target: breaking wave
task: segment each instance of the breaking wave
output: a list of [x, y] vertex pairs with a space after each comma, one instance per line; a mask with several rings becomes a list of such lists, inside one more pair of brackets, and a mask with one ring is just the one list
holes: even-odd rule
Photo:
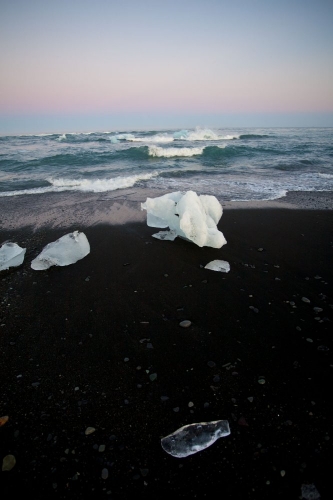
[[192, 148], [164, 148], [156, 146], [149, 146], [149, 156], [158, 157], [189, 157], [197, 155], [201, 155], [203, 153], [204, 147]]
[[0, 196], [10, 196], [32, 194], [39, 194], [51, 192], [71, 191], [94, 192], [103, 192], [132, 187], [138, 182], [148, 180], [158, 175], [158, 172], [122, 177], [117, 177], [106, 179], [79, 179], [61, 178], [53, 179], [51, 178], [47, 180], [51, 185], [49, 186], [5, 192], [1, 193]]

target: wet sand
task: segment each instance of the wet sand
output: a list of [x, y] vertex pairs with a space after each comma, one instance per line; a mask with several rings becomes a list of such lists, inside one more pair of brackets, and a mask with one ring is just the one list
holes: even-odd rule
[[[12, 454], [17, 461], [11, 471], [1, 471], [0, 490], [3, 496], [32, 492], [34, 499], [133, 498], [155, 499], [163, 494], [176, 498], [275, 499], [302, 498], [302, 485], [315, 485], [323, 500], [331, 498], [332, 422], [331, 418], [333, 287], [333, 215], [331, 196], [310, 194], [278, 201], [278, 207], [263, 202], [258, 209], [225, 203], [219, 227], [228, 243], [220, 249], [202, 248], [178, 238], [173, 242], [151, 238], [155, 230], [145, 224], [146, 213], [139, 208], [146, 195], [131, 191], [127, 197], [101, 196], [100, 206], [94, 196], [78, 196], [74, 204], [64, 196], [50, 197], [47, 210], [45, 196], [33, 201], [27, 197], [0, 201], [0, 242], [15, 241], [27, 250], [23, 266], [0, 272], [1, 415], [10, 417], [0, 429], [0, 459]], [[169, 456], [162, 448], [160, 439], [186, 424], [223, 419], [229, 421], [231, 434], [202, 451], [182, 459]], [[90, 243], [91, 253], [75, 265], [34, 272], [29, 265], [46, 244], [75, 229], [84, 231]], [[230, 273], [220, 273], [204, 269], [205, 264], [218, 258], [230, 262]], [[178, 325], [183, 319], [192, 322], [187, 329]], [[95, 429], [91, 434], [84, 433], [89, 426]]]

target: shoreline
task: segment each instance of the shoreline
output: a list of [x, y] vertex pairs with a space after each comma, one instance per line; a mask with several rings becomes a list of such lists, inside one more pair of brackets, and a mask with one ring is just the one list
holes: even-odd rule
[[[217, 488], [226, 500], [238, 498], [253, 500], [301, 498], [302, 485], [315, 485], [323, 500], [331, 496], [332, 425], [330, 388], [333, 381], [332, 335], [333, 307], [332, 282], [333, 210], [314, 208], [318, 202], [327, 205], [324, 196], [308, 209], [277, 202], [278, 207], [226, 208], [218, 225], [228, 243], [220, 249], [200, 247], [179, 238], [172, 242], [151, 238], [156, 229], [146, 226], [146, 212], [139, 209], [144, 192], [129, 190], [125, 198], [100, 199], [106, 194], [52, 197], [52, 206], [47, 204], [48, 195], [5, 206], [0, 198], [1, 240], [11, 239], [27, 249], [23, 265], [0, 272], [1, 414], [10, 418], [0, 429], [0, 459], [11, 453], [17, 461], [12, 470], [1, 472], [2, 494], [32, 493], [35, 499], [130, 498], [156, 499], [162, 491], [177, 498], [212, 498]], [[180, 459], [168, 455], [161, 447], [161, 438], [187, 424], [223, 419], [229, 422], [231, 434], [192, 456]], [[91, 246], [90, 254], [73, 265], [34, 272], [29, 265], [47, 243], [74, 229], [83, 230]], [[228, 274], [210, 271], [203, 267], [213, 259], [228, 260], [231, 268]], [[187, 329], [179, 325], [184, 319], [192, 323]], [[297, 203], [304, 203], [305, 195], [299, 195]], [[88, 427], [96, 429], [90, 435], [85, 432]]]
[[[58, 193], [45, 193], [37, 195], [26, 195], [7, 197], [0, 197], [0, 230], [17, 230], [24, 227], [29, 227], [34, 231], [40, 228], [54, 228], [79, 226], [84, 227], [99, 224], [124, 224], [130, 222], [146, 222], [146, 212], [141, 210], [141, 203], [145, 201], [147, 197], [153, 197], [162, 196], [166, 192], [141, 189], [123, 189], [123, 190], [101, 193], [64, 192]], [[252, 201], [228, 201], [218, 197], [224, 211], [239, 209], [269, 209], [273, 208], [307, 210], [333, 210], [333, 192], [289, 192], [285, 197], [274, 200]]]

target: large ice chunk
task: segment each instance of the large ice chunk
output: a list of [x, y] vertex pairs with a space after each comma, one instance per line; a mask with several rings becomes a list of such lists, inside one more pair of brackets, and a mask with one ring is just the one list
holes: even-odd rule
[[31, 262], [31, 268], [35, 270], [44, 270], [54, 265], [57, 266], [66, 266], [74, 263], [83, 258], [90, 253], [90, 246], [86, 236], [83, 232], [75, 231], [63, 236], [57, 240], [45, 246], [41, 253]]
[[217, 229], [217, 225], [222, 215], [223, 210], [221, 205], [215, 196], [207, 195], [198, 195], [193, 191], [182, 192], [178, 191], [155, 198], [147, 198], [145, 203], [141, 203], [141, 209], [147, 211], [147, 225], [151, 227], [165, 228], [168, 227], [179, 236], [191, 241], [198, 245], [199, 247], [208, 246], [215, 248], [220, 248], [227, 243], [222, 233]]
[[3, 244], [0, 248], [0, 270], [6, 270], [10, 267], [17, 267], [23, 263], [26, 250], [25, 248], [21, 248], [17, 243], [8, 242]]
[[218, 420], [216, 421], [195, 423], [181, 427], [173, 433], [161, 439], [162, 448], [169, 454], [178, 458], [182, 458], [196, 453], [210, 446], [218, 439], [230, 435], [230, 428], [227, 420]]

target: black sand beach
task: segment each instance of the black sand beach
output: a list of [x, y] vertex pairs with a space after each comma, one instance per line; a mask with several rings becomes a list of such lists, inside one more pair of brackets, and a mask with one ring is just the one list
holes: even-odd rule
[[[0, 428], [0, 459], [13, 454], [17, 464], [10, 470], [0, 472], [0, 498], [31, 493], [35, 499], [132, 498], [155, 499], [163, 496], [177, 498], [272, 499], [297, 499], [314, 484], [322, 499], [332, 499], [332, 419], [333, 223], [332, 196], [310, 193], [288, 198], [276, 205], [263, 202], [260, 208], [234, 208], [226, 202], [219, 226], [228, 243], [220, 249], [202, 248], [179, 238], [172, 242], [151, 238], [156, 229], [148, 227], [139, 202], [146, 199], [140, 194], [127, 198], [95, 196], [93, 207], [91, 197], [81, 194], [75, 205], [66, 204], [65, 195], [0, 199], [0, 243], [10, 240], [27, 249], [23, 265], [0, 272], [1, 415], [10, 417]], [[192, 456], [180, 459], [170, 456], [161, 448], [161, 438], [189, 423], [227, 419], [232, 433]], [[92, 250], [87, 257], [70, 266], [34, 272], [29, 265], [46, 244], [75, 229], [85, 232]], [[205, 264], [218, 258], [230, 262], [230, 273], [220, 273], [204, 269]], [[187, 329], [178, 324], [184, 319], [192, 321]], [[85, 434], [87, 427], [94, 427], [94, 432]]]

